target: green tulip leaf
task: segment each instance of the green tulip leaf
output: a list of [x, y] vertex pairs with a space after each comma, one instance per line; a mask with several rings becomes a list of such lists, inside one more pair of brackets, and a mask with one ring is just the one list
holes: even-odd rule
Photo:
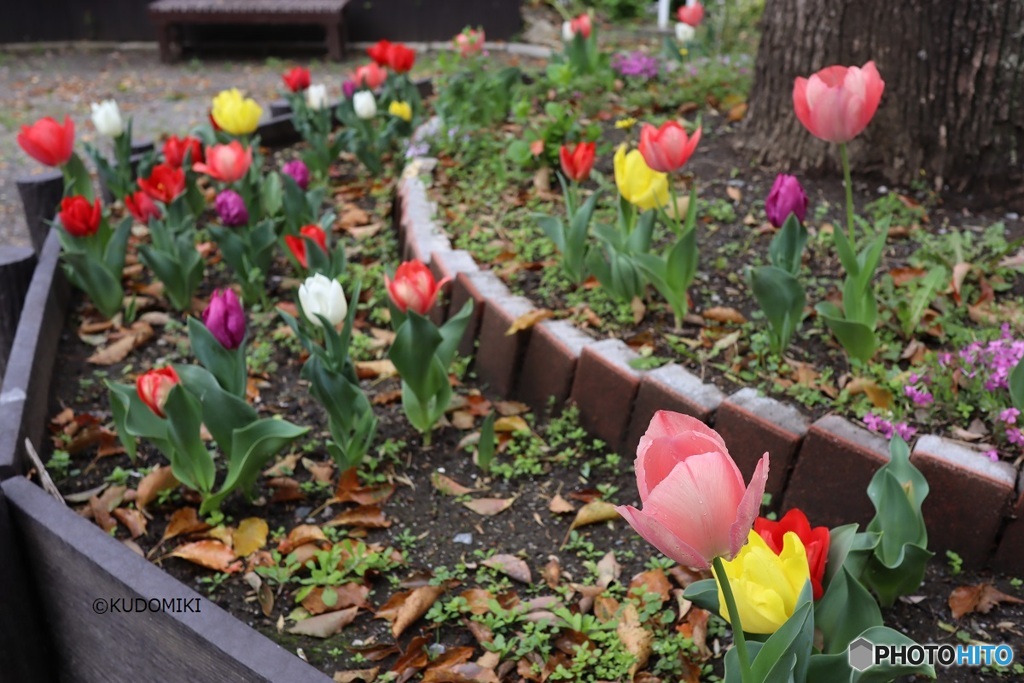
[[880, 610], [873, 596], [845, 567], [841, 567], [816, 605], [814, 614], [815, 626], [823, 633], [824, 653], [837, 653], [846, 651], [850, 643], [862, 632], [870, 627], [881, 626], [883, 622]]
[[876, 339], [874, 329], [862, 323], [846, 319], [838, 308], [830, 302], [819, 302], [815, 308], [819, 315], [826, 323], [840, 343], [853, 358], [866, 362], [874, 355], [876, 347]]

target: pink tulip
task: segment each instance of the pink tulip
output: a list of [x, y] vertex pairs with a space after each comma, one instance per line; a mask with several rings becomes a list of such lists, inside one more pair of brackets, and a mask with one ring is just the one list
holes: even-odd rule
[[399, 266], [395, 273], [394, 279], [389, 278], [385, 273], [385, 283], [392, 301], [396, 308], [404, 313], [412, 310], [425, 316], [433, 306], [442, 287], [448, 282], [450, 278], [445, 278], [437, 282], [433, 274], [426, 265], [419, 261], [406, 261]]
[[824, 140], [836, 143], [846, 143], [858, 135], [867, 125], [877, 110], [884, 90], [884, 84], [873, 61], [869, 61], [862, 67], [829, 66], [807, 78], [799, 77], [795, 79], [793, 99], [796, 116], [812, 135]]
[[644, 124], [641, 131], [641, 140], [639, 146], [639, 150], [648, 166], [658, 172], [668, 173], [676, 171], [686, 164], [698, 145], [701, 135], [701, 128], [698, 128], [692, 136], [688, 135], [683, 127], [674, 121], [670, 121], [657, 128], [649, 124]]
[[695, 28], [700, 24], [704, 16], [704, 8], [702, 4], [697, 2], [679, 7], [677, 13], [677, 17], [680, 22], [687, 24]]
[[592, 20], [589, 13], [584, 13], [571, 20], [570, 24], [571, 30], [573, 34], [582, 34], [583, 38], [587, 40], [590, 36], [592, 31]]
[[463, 58], [468, 57], [479, 53], [483, 51], [485, 40], [485, 34], [483, 29], [474, 29], [467, 26], [463, 31], [455, 36], [454, 41], [455, 45]]
[[252, 162], [252, 148], [244, 147], [237, 139], [228, 144], [213, 145], [207, 148], [205, 163], [197, 163], [193, 165], [193, 171], [206, 174], [225, 183], [233, 183], [245, 176]]
[[376, 90], [382, 86], [387, 77], [387, 71], [372, 61], [371, 63], [357, 67], [354, 72], [352, 78], [360, 87], [372, 90]]
[[731, 561], [745, 543], [758, 513], [768, 476], [769, 456], [767, 452], [761, 458], [747, 487], [721, 436], [695, 418], [668, 411], [659, 411], [654, 416], [638, 447], [635, 468], [643, 510], [628, 506], [617, 506], [617, 510], [642, 537], [671, 559], [690, 567], [707, 569], [716, 556]]

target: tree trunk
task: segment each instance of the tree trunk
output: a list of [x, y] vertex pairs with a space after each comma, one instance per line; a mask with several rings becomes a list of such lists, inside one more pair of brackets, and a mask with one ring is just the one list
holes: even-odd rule
[[749, 103], [747, 143], [763, 162], [803, 170], [838, 169], [837, 147], [813, 138], [799, 123], [792, 109], [793, 80], [834, 64], [860, 66], [873, 59], [886, 85], [880, 108], [866, 130], [850, 146], [853, 167], [857, 173], [878, 172], [891, 183], [907, 184], [923, 178], [937, 190], [976, 193], [975, 201], [1024, 206], [1024, 100], [1024, 0], [768, 0], [762, 22], [762, 36]]

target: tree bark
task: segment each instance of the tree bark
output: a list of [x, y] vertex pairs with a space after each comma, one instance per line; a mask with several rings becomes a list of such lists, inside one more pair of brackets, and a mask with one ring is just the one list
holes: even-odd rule
[[836, 147], [812, 137], [796, 119], [792, 104], [793, 78], [810, 74], [832, 64], [860, 66], [873, 59], [886, 85], [880, 108], [866, 130], [849, 146], [855, 173], [878, 172], [891, 183], [907, 184], [924, 178], [935, 189], [975, 193], [974, 201], [1024, 206], [1024, 101], [1024, 0], [768, 0], [762, 22], [762, 35], [749, 102], [746, 145], [765, 163], [803, 170], [834, 170], [839, 167]]

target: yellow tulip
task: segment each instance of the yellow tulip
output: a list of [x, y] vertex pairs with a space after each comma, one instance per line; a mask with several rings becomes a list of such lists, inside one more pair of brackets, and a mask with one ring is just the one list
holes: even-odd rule
[[[809, 580], [809, 569], [805, 549], [799, 537], [794, 532], [787, 532], [784, 536], [782, 553], [776, 555], [759, 534], [751, 530], [748, 536], [748, 542], [732, 561], [724, 561], [725, 572], [734, 595], [743, 630], [748, 633], [771, 634], [778, 630], [795, 612], [801, 591]], [[721, 615], [731, 623], [720, 583], [718, 593]]]
[[253, 133], [257, 128], [262, 111], [261, 107], [252, 98], [245, 98], [238, 89], [222, 90], [213, 100], [211, 114], [214, 121], [220, 128], [232, 135], [245, 135]]
[[625, 199], [642, 210], [647, 210], [668, 204], [668, 179], [666, 174], [655, 171], [648, 166], [639, 150], [626, 151], [626, 145], [622, 144], [618, 149], [614, 158], [615, 179], [619, 191]]
[[388, 110], [390, 114], [399, 118], [407, 122], [411, 121], [412, 117], [412, 110], [409, 103], [402, 101], [393, 101], [389, 106]]

